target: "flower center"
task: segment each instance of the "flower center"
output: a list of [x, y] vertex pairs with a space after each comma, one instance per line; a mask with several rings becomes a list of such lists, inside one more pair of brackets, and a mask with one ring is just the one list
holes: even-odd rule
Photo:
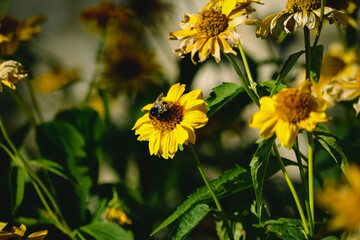
[[280, 92], [277, 96], [276, 107], [276, 111], [278, 115], [282, 120], [287, 122], [296, 123], [308, 118], [311, 112], [312, 98], [310, 93], [298, 90], [299, 89], [287, 89]]
[[153, 125], [155, 129], [160, 131], [161, 132], [169, 132], [173, 130], [176, 126], [178, 124], [182, 121], [183, 117], [183, 106], [178, 105], [173, 103], [169, 110], [163, 113], [157, 118], [155, 118], [151, 120]]
[[286, 5], [286, 9], [292, 12], [308, 12], [317, 9], [321, 7], [321, 1], [319, 0], [288, 0], [287, 4]]
[[321, 69], [321, 75], [328, 78], [334, 77], [338, 74], [344, 69], [346, 65], [344, 61], [340, 58], [332, 56], [324, 56]]
[[208, 9], [206, 10], [205, 10], [200, 13], [196, 24], [195, 27], [197, 31], [200, 35], [205, 35], [208, 37], [213, 37], [218, 35], [222, 32], [225, 31], [228, 26], [228, 19], [226, 15], [221, 13], [219, 9], [219, 11], [217, 11], [213, 9]]

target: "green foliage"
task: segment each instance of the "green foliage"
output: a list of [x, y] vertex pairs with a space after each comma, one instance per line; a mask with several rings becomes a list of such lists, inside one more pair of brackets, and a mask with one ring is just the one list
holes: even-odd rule
[[179, 218], [170, 235], [169, 236], [169, 240], [184, 240], [188, 235], [203, 219], [211, 210], [211, 208], [206, 204], [198, 204], [188, 210], [183, 214]]
[[319, 81], [321, 69], [323, 54], [324, 50], [324, 46], [323, 45], [319, 45], [312, 49], [311, 54], [311, 61], [310, 72], [310, 76], [316, 83]]
[[[234, 238], [234, 240], [246, 239], [245, 238], [246, 234], [244, 229], [242, 223], [238, 222], [234, 222], [236, 223], [233, 223], [232, 230]], [[216, 224], [216, 228], [217, 234], [220, 240], [225, 240], [229, 239], [229, 237], [225, 226], [223, 221], [217, 221]]]
[[10, 197], [11, 201], [11, 211], [13, 215], [20, 206], [23, 200], [24, 196], [25, 189], [26, 173], [24, 169], [20, 167], [13, 167], [10, 169], [9, 180]]
[[82, 226], [78, 229], [82, 232], [92, 237], [88, 239], [105, 240], [134, 240], [133, 234], [130, 232], [125, 230], [118, 225], [114, 223], [108, 222], [96, 222], [98, 223], [93, 223], [88, 225]]
[[208, 107], [207, 105], [208, 112], [207, 114], [209, 118], [211, 116], [227, 103], [230, 101], [239, 94], [243, 92], [244, 92], [244, 88], [235, 83], [231, 83], [225, 82], [213, 89], [214, 90], [210, 93], [210, 97], [206, 100]]
[[289, 240], [306, 240], [307, 238], [301, 226], [301, 221], [298, 219], [279, 218], [278, 220], [270, 220], [265, 222], [264, 226], [267, 232], [271, 233], [273, 234], [280, 239]]
[[313, 131], [315, 138], [321, 145], [331, 156], [339, 166], [344, 174], [347, 176], [348, 168], [348, 161], [346, 156], [343, 150], [343, 148], [340, 141], [337, 137], [333, 135], [325, 125], [321, 124], [319, 124], [315, 131]]

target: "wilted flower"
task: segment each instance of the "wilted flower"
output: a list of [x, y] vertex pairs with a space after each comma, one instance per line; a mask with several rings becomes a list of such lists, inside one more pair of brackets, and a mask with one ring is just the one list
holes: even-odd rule
[[137, 120], [132, 130], [135, 130], [135, 134], [139, 135], [138, 140], [141, 141], [149, 141], [149, 150], [151, 155], [156, 155], [161, 156], [166, 159], [173, 158], [178, 149], [178, 145], [186, 144], [187, 145], [189, 141], [194, 144], [196, 137], [194, 130], [202, 127], [207, 123], [208, 119], [206, 115], [206, 103], [203, 99], [202, 93], [200, 89], [194, 90], [186, 94], [182, 94], [185, 90], [185, 85], [177, 83], [170, 88], [166, 96], [159, 99], [154, 103], [149, 104], [142, 108], [142, 111], [148, 111], [144, 116]]
[[348, 21], [351, 26], [355, 28], [358, 26], [356, 21], [351, 15], [355, 13], [356, 15], [356, 12], [355, 11], [360, 2], [359, 0], [341, 0], [343, 1], [335, 0], [327, 0], [326, 3], [327, 6], [346, 12], [348, 16]]
[[78, 78], [78, 74], [77, 70], [71, 69], [53, 69], [49, 72], [38, 76], [34, 79], [34, 83], [36, 88], [39, 92], [44, 92], [46, 93], [54, 91], [59, 89], [77, 80]]
[[24, 72], [22, 64], [16, 61], [11, 60], [5, 61], [0, 60], [0, 81], [2, 84], [0, 84], [0, 92], [2, 92], [2, 85], [3, 83], [5, 85], [14, 90], [17, 87], [14, 85], [24, 78], [27, 77], [27, 73]]
[[145, 92], [150, 85], [158, 83], [158, 77], [161, 72], [160, 65], [156, 62], [155, 55], [152, 51], [146, 49], [141, 45], [136, 43], [133, 38], [129, 37], [126, 35], [116, 36], [110, 38], [104, 53], [104, 69], [98, 86], [105, 89], [114, 96], [118, 95], [120, 93], [124, 93], [129, 95], [135, 91]]
[[235, 46], [239, 44], [240, 39], [234, 28], [240, 25], [247, 24], [253, 24], [257, 21], [246, 17], [248, 15], [249, 3], [254, 2], [250, 0], [245, 4], [241, 4], [237, 5], [237, 1], [230, 0], [216, 2], [216, 7], [208, 8], [204, 8], [199, 14], [185, 14], [184, 19], [180, 24], [181, 30], [169, 33], [169, 40], [181, 40], [180, 49], [173, 50], [181, 57], [186, 54], [191, 52], [191, 59], [195, 65], [195, 62], [193, 58], [196, 52], [198, 52], [199, 60], [201, 62], [205, 61], [210, 54], [215, 58], [216, 62], [220, 62], [220, 50], [226, 53], [237, 54], [230, 45]]
[[111, 26], [115, 26], [119, 28], [126, 27], [131, 25], [131, 17], [133, 14], [132, 10], [127, 8], [120, 8], [113, 3], [109, 2], [102, 2], [96, 7], [90, 7], [83, 10], [80, 17], [86, 23], [95, 23], [97, 28], [102, 29]]
[[316, 196], [316, 200], [319, 206], [331, 213], [333, 217], [330, 221], [328, 226], [330, 230], [343, 230], [347, 231], [360, 230], [360, 168], [354, 164], [349, 165], [348, 178], [349, 182], [344, 183], [336, 184], [334, 180], [327, 179], [324, 183], [323, 189], [317, 192]]
[[313, 97], [310, 90], [310, 83], [307, 81], [302, 84], [299, 88], [284, 88], [277, 94], [272, 97], [262, 97], [260, 100], [260, 111], [253, 114], [249, 121], [250, 127], [255, 128], [260, 128], [260, 136], [267, 139], [276, 134], [279, 142], [287, 148], [290, 149], [292, 146], [300, 129], [311, 131], [315, 129], [317, 123], [324, 122], [328, 120], [325, 113], [326, 103], [324, 100]]
[[2, 54], [10, 55], [15, 53], [21, 41], [27, 41], [31, 40], [32, 36], [40, 32], [40, 28], [38, 25], [46, 21], [45, 17], [41, 15], [36, 15], [24, 20], [20, 21], [10, 16], [7, 16], [1, 19], [0, 24], [0, 45]]
[[[257, 27], [256, 32], [257, 37], [266, 38], [270, 32], [272, 38], [277, 39], [280, 32], [285, 30], [285, 33], [290, 34], [294, 32], [298, 27], [304, 28], [305, 26], [311, 30], [317, 29], [320, 23], [321, 9], [321, 0], [288, 0], [286, 6], [286, 10], [280, 13], [273, 14], [267, 17], [260, 22]], [[331, 23], [336, 22], [345, 28], [348, 22], [346, 13], [342, 12], [330, 7], [326, 6], [324, 8], [324, 18], [328, 20]]]
[[[0, 222], [0, 239], [10, 239], [21, 240], [24, 235], [26, 231], [26, 226], [22, 224], [21, 223], [20, 227], [13, 226], [11, 232], [9, 232], [3, 231], [3, 230], [7, 224], [8, 223], [2, 222]], [[44, 231], [39, 231], [31, 234], [25, 239], [29, 240], [40, 240], [44, 239], [48, 232], [47, 230], [42, 230]]]

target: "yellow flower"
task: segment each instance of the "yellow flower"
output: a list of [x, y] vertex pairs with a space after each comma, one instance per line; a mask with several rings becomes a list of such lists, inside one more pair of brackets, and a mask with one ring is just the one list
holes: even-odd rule
[[[188, 144], [188, 142], [195, 143], [196, 136], [194, 130], [202, 127], [207, 123], [208, 119], [206, 115], [206, 103], [203, 99], [202, 93], [200, 89], [194, 90], [186, 94], [182, 94], [185, 90], [185, 85], [177, 83], [170, 88], [166, 96], [162, 98], [163, 105], [167, 104], [169, 106], [168, 110], [164, 112], [157, 117], [150, 117], [149, 112], [148, 112], [136, 122], [132, 130], [135, 130], [135, 134], [139, 135], [138, 140], [141, 141], [149, 141], [149, 150], [151, 155], [156, 155], [161, 156], [166, 159], [173, 158], [178, 149], [178, 145]], [[141, 111], [151, 111], [156, 103], [152, 103], [145, 106]], [[157, 104], [155, 107], [160, 107]]]
[[73, 82], [78, 79], [78, 73], [76, 70], [72, 69], [53, 69], [49, 72], [38, 76], [34, 79], [34, 83], [36, 88], [39, 92], [43, 92], [46, 93], [54, 91], [63, 87]]
[[112, 96], [117, 96], [120, 92], [129, 95], [135, 91], [146, 92], [150, 86], [160, 83], [158, 77], [161, 73], [161, 66], [156, 62], [155, 55], [152, 51], [145, 49], [141, 44], [136, 44], [136, 40], [132, 37], [122, 34], [121, 36], [117, 35], [109, 38], [109, 41], [104, 52], [104, 69], [99, 83], [99, 87], [103, 88], [110, 92]]
[[7, 86], [12, 89], [16, 89], [15, 84], [19, 82], [23, 78], [27, 77], [27, 73], [24, 73], [23, 68], [23, 66], [19, 62], [11, 60], [5, 61], [0, 60], [0, 83], [1, 81], [0, 88], [0, 92], [2, 92], [2, 85], [3, 84]]
[[36, 15], [22, 21], [19, 21], [13, 17], [7, 16], [1, 19], [0, 24], [0, 45], [2, 54], [10, 55], [15, 53], [21, 41], [27, 41], [31, 40], [31, 37], [41, 31], [38, 25], [46, 21], [45, 17], [41, 15]]
[[356, 20], [350, 15], [354, 14], [355, 11], [359, 3], [359, 1], [357, 0], [353, 1], [349, 0], [341, 0], [343, 1], [335, 0], [328, 0], [327, 2], [327, 6], [332, 7], [336, 9], [342, 10], [342, 11], [346, 12], [348, 16], [348, 20], [349, 24], [350, 25], [355, 28], [359, 27], [358, 26]]
[[[251, 2], [260, 3], [260, 0], [235, 0], [236, 2], [236, 8], [247, 9], [248, 13], [255, 11], [251, 6]], [[210, 0], [203, 8], [203, 10], [208, 9], [206, 8], [220, 7], [223, 5], [225, 0]]]
[[90, 7], [83, 10], [80, 17], [85, 23], [95, 23], [97, 28], [102, 29], [111, 26], [115, 26], [120, 28], [130, 26], [131, 24], [131, 17], [133, 14], [132, 10], [125, 8], [121, 8], [117, 7], [114, 3], [108, 2], [102, 2], [96, 7]]
[[[20, 227], [13, 226], [11, 232], [9, 232], [3, 231], [3, 230], [7, 224], [8, 223], [2, 222], [0, 222], [0, 239], [3, 240], [8, 239], [21, 240], [24, 235], [26, 231], [26, 226], [22, 224], [21, 223]], [[39, 231], [31, 234], [25, 239], [29, 240], [40, 240], [44, 239], [48, 232], [47, 230], [42, 230], [44, 231]]]
[[249, 121], [250, 127], [255, 128], [261, 128], [260, 132], [260, 136], [267, 139], [276, 134], [279, 142], [287, 148], [290, 149], [292, 146], [300, 129], [304, 129], [311, 132], [316, 126], [317, 123], [324, 122], [328, 120], [324, 111], [326, 108], [326, 102], [320, 99], [314, 98], [311, 94], [309, 82], [305, 82], [298, 88], [286, 88], [272, 97], [262, 97], [260, 100], [260, 111], [253, 114]]
[[122, 226], [126, 224], [129, 225], [133, 224], [132, 223], [132, 221], [122, 209], [114, 207], [109, 207], [107, 208], [106, 209], [106, 219], [107, 221], [116, 223]]
[[331, 213], [333, 216], [329, 223], [329, 229], [334, 230], [346, 230], [344, 231], [360, 230], [360, 168], [354, 164], [350, 164], [348, 173], [349, 183], [336, 184], [334, 180], [327, 179], [324, 183], [323, 189], [316, 194], [316, 200], [319, 206]]
[[[256, 32], [257, 37], [266, 38], [270, 32], [272, 38], [277, 39], [279, 34], [282, 29], [285, 33], [290, 34], [295, 31], [299, 27], [306, 27], [311, 30], [316, 29], [319, 25], [320, 21], [321, 9], [321, 0], [288, 0], [286, 6], [286, 10], [282, 12], [270, 15], [264, 19], [259, 23], [257, 27]], [[330, 7], [325, 6], [324, 11], [324, 18], [328, 20], [331, 23], [336, 22], [345, 28], [348, 21], [346, 13], [342, 12]]]
[[[247, 14], [248, 4], [239, 4], [237, 8], [236, 5], [237, 1], [231, 0], [227, 0], [223, 1], [218, 1], [215, 7], [205, 8], [199, 14], [185, 14], [184, 19], [180, 24], [181, 30], [169, 33], [169, 40], [181, 40], [180, 48], [174, 50], [181, 58], [185, 54], [191, 52], [191, 58], [194, 64], [196, 64], [193, 58], [196, 52], [198, 52], [199, 60], [201, 62], [205, 61], [210, 54], [215, 58], [216, 62], [220, 62], [220, 50], [226, 53], [230, 53], [236, 55], [236, 52], [233, 50], [228, 41], [230, 41], [232, 46], [237, 46], [240, 40], [238, 35], [233, 28], [243, 24], [253, 24], [257, 21], [246, 17]], [[254, 1], [248, 0], [249, 3]]]

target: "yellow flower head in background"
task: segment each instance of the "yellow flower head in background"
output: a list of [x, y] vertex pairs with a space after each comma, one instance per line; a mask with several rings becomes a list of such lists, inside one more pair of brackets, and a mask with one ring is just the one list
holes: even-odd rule
[[334, 180], [327, 179], [324, 183], [323, 189], [317, 192], [316, 197], [316, 201], [319, 206], [331, 213], [333, 217], [330, 221], [328, 226], [330, 230], [343, 230], [347, 231], [360, 230], [360, 168], [354, 164], [350, 164], [348, 173], [349, 183], [336, 184]]
[[80, 16], [81, 20], [82, 20], [86, 23], [95, 23], [98, 29], [104, 29], [110, 26], [115, 26], [120, 28], [125, 27], [131, 25], [131, 17], [133, 14], [132, 10], [127, 8], [120, 8], [113, 3], [109, 2], [102, 2], [96, 7], [90, 7], [83, 10]]
[[329, 53], [324, 54], [321, 69], [319, 81], [318, 83], [313, 82], [312, 90], [314, 96], [321, 97], [326, 100], [329, 104], [329, 106], [333, 106], [336, 103], [342, 101], [348, 101], [353, 99], [360, 95], [360, 79], [355, 76], [358, 71], [359, 65], [357, 62], [357, 55], [355, 49], [349, 49], [348, 51], [344, 51], [343, 47], [340, 45], [331, 45]]
[[292, 146], [300, 129], [304, 129], [308, 131], [311, 131], [315, 129], [317, 123], [324, 122], [328, 120], [325, 113], [326, 106], [326, 102], [320, 99], [314, 98], [311, 94], [309, 82], [305, 82], [298, 88], [287, 88], [283, 89], [277, 94], [272, 97], [262, 97], [260, 100], [260, 111], [253, 114], [249, 121], [250, 127], [255, 128], [260, 128], [260, 136], [267, 139], [276, 134], [279, 142], [287, 148], [290, 149]]
[[[13, 226], [11, 232], [9, 232], [3, 231], [3, 230], [7, 224], [8, 223], [3, 222], [0, 222], [0, 239], [12, 239], [21, 240], [24, 235], [26, 231], [26, 226], [22, 224], [21, 225], [20, 227]], [[43, 240], [47, 234], [49, 232], [46, 230], [42, 230], [44, 231], [39, 231], [31, 234], [25, 239], [29, 240]]]
[[103, 59], [104, 66], [100, 81], [99, 82], [99, 87], [107, 90], [112, 96], [116, 96], [121, 93], [124, 93], [128, 95], [136, 91], [145, 92], [149, 89], [149, 86], [159, 84], [159, 77], [161, 74], [161, 67], [156, 61], [155, 54], [138, 43], [135, 38], [122, 34], [123, 35], [118, 35], [109, 38], [109, 42], [107, 43], [107, 47], [104, 51], [104, 61]]
[[120, 209], [122, 208], [111, 207], [107, 207], [105, 216], [107, 221], [116, 223], [122, 226], [126, 224], [129, 225], [133, 224], [132, 223], [132, 220], [128, 217], [124, 210]]
[[355, 13], [356, 15], [356, 12], [355, 11], [360, 2], [357, 0], [351, 1], [353, 0], [341, 0], [343, 1], [335, 0], [327, 0], [326, 3], [327, 6], [346, 12], [348, 16], [348, 24], [357, 29], [358, 25], [356, 21], [351, 15]]
[[135, 134], [139, 135], [138, 140], [141, 141], [149, 141], [149, 150], [151, 155], [157, 155], [166, 159], [173, 158], [178, 149], [178, 145], [186, 144], [190, 143], [194, 144], [196, 139], [195, 131], [194, 130], [202, 127], [207, 123], [208, 119], [206, 115], [207, 111], [206, 107], [207, 105], [203, 98], [202, 93], [200, 89], [194, 90], [188, 93], [184, 94], [185, 89], [185, 85], [177, 83], [170, 88], [166, 96], [159, 99], [159, 97], [155, 103], [147, 104], [141, 111], [148, 111], [143, 117], [139, 118], [132, 129], [135, 130]]
[[[216, 7], [204, 8], [199, 14], [185, 14], [184, 19], [180, 24], [181, 30], [169, 33], [169, 40], [181, 40], [180, 48], [173, 50], [181, 57], [186, 54], [191, 52], [191, 58], [194, 64], [196, 64], [193, 58], [196, 52], [198, 52], [199, 60], [201, 62], [205, 61], [210, 54], [215, 58], [216, 62], [220, 62], [220, 51], [236, 55], [236, 53], [231, 46], [237, 46], [240, 40], [239, 35], [235, 32], [234, 28], [240, 25], [247, 24], [253, 24], [257, 21], [255, 20], [247, 18], [249, 8], [248, 4], [241, 4], [237, 5], [237, 0], [226, 0], [216, 2]], [[254, 1], [248, 0], [249, 3]]]
[[36, 15], [24, 20], [20, 21], [10, 16], [7, 16], [1, 19], [0, 24], [0, 43], [1, 53], [6, 55], [10, 55], [15, 53], [18, 48], [21, 41], [27, 41], [31, 40], [32, 36], [40, 32], [40, 28], [38, 25], [45, 22], [46, 18], [41, 15]]
[[3, 84], [14, 90], [16, 89], [16, 88], [15, 84], [19, 82], [23, 78], [27, 77], [27, 73], [24, 72], [22, 64], [16, 61], [11, 60], [5, 61], [0, 60], [0, 83], [1, 81], [0, 88], [0, 92], [2, 92], [2, 84]]
[[[270, 15], [264, 19], [259, 23], [257, 27], [256, 32], [257, 37], [266, 38], [270, 32], [272, 38], [277, 39], [280, 32], [285, 30], [285, 33], [290, 34], [294, 32], [298, 27], [304, 28], [305, 26], [311, 30], [318, 28], [320, 22], [321, 8], [321, 0], [288, 0], [286, 6], [286, 10], [282, 12]], [[346, 13], [336, 10], [336, 9], [325, 6], [324, 11], [324, 19], [327, 19], [331, 23], [336, 22], [345, 28], [348, 22]]]
[[78, 79], [78, 71], [73, 69], [53, 69], [49, 72], [38, 76], [34, 79], [34, 82], [36, 89], [40, 92], [48, 93], [59, 89], [71, 83], [72, 83]]

